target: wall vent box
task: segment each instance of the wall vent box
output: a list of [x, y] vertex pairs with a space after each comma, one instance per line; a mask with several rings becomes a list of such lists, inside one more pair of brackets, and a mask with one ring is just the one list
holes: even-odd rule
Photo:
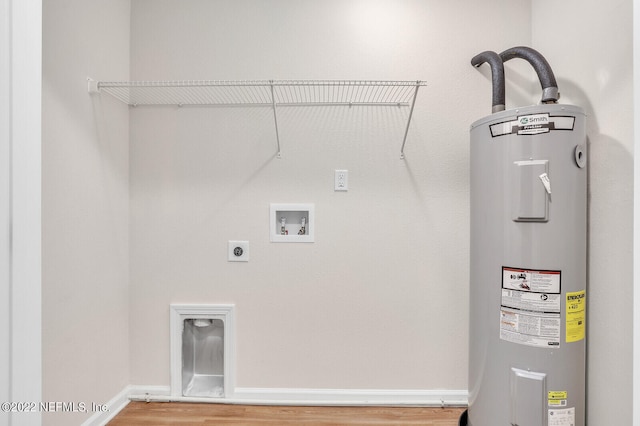
[[182, 338], [182, 395], [189, 397], [224, 397], [224, 321], [216, 318], [208, 319], [184, 319]]
[[171, 382], [171, 397], [225, 398], [233, 394], [235, 383], [235, 326], [233, 305], [179, 305], [171, 304], [170, 309]]
[[314, 234], [315, 230], [314, 221], [314, 212], [315, 208], [314, 204], [286, 203], [283, 204], [273, 203], [270, 206], [270, 242], [314, 242]]

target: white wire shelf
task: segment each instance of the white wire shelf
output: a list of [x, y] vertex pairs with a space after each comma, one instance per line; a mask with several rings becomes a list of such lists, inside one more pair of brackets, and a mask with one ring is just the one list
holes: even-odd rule
[[109, 81], [96, 81], [88, 79], [90, 93], [107, 93], [122, 102], [131, 106], [150, 106], [154, 105], [239, 107], [258, 106], [273, 108], [278, 154], [280, 158], [280, 140], [278, 132], [277, 108], [282, 107], [307, 106], [384, 106], [411, 107], [401, 147], [401, 158], [404, 158], [404, 149], [419, 87], [427, 85], [421, 81], [369, 81], [347, 80], [258, 80], [236, 81], [214, 80], [156, 81], [113, 82]]

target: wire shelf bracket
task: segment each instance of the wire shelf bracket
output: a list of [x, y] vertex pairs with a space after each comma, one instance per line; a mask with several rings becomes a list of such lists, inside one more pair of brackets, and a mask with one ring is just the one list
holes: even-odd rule
[[172, 106], [267, 107], [272, 108], [273, 114], [277, 147], [277, 157], [281, 159], [281, 151], [277, 109], [283, 107], [310, 106], [365, 106], [410, 107], [400, 151], [400, 158], [405, 159], [404, 151], [415, 106], [419, 88], [427, 83], [420, 81], [311, 80], [247, 80], [241, 81], [219, 80], [151, 81], [116, 82], [110, 81], [98, 81], [88, 78], [88, 93], [93, 94], [105, 93], [130, 106]]

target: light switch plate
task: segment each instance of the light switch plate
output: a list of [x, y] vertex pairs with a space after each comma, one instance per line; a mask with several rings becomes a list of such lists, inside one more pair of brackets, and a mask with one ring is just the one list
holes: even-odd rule
[[233, 262], [249, 262], [249, 241], [228, 241], [228, 261]]

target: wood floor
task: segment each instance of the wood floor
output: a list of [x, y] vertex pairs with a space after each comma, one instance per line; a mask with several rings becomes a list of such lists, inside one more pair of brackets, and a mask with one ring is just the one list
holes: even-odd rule
[[255, 406], [200, 403], [137, 402], [133, 401], [128, 404], [107, 426], [220, 425], [273, 426], [288, 425], [331, 426], [354, 425], [404, 426], [409, 425], [432, 426], [458, 426], [458, 419], [465, 408], [440, 408], [408, 407], [404, 408], [386, 407], [309, 407], [287, 406]]

